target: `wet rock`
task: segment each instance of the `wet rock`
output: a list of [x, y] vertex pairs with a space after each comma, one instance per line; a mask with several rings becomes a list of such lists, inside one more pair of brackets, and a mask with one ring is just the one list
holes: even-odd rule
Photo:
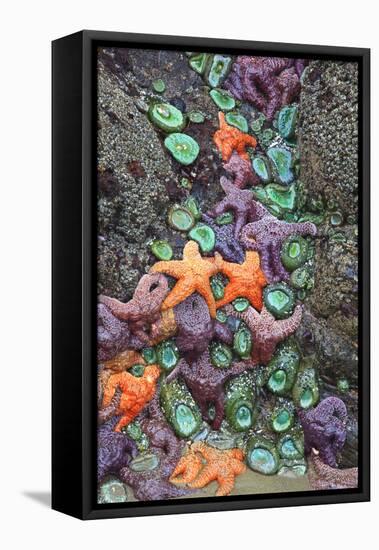
[[325, 201], [334, 200], [346, 215], [357, 215], [358, 199], [358, 64], [328, 61], [312, 61], [306, 69], [302, 77], [302, 87], [299, 113], [298, 134], [301, 157], [300, 180], [306, 182], [308, 197]]

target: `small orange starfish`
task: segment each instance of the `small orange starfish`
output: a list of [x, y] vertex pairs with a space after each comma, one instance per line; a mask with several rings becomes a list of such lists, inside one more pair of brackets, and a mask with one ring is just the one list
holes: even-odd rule
[[160, 374], [160, 368], [156, 365], [150, 365], [145, 368], [142, 377], [136, 377], [126, 371], [112, 375], [109, 379], [104, 392], [102, 408], [107, 407], [111, 402], [118, 387], [122, 392], [120, 402], [117, 410], [116, 415], [122, 415], [114, 431], [120, 432], [122, 428], [130, 423], [153, 397], [156, 389], [156, 382]]
[[236, 151], [242, 159], [249, 161], [249, 156], [246, 151], [246, 147], [256, 148], [257, 143], [256, 139], [248, 134], [244, 133], [237, 128], [227, 124], [225, 120], [225, 116], [223, 112], [219, 112], [219, 122], [220, 128], [215, 133], [213, 137], [214, 142], [221, 153], [223, 161], [227, 162], [230, 158], [233, 152]]
[[189, 241], [185, 246], [183, 252], [183, 260], [160, 261], [152, 266], [151, 271], [165, 273], [178, 279], [177, 283], [162, 304], [162, 310], [166, 310], [175, 306], [196, 291], [206, 300], [212, 318], [216, 316], [216, 306], [215, 301], [210, 284], [210, 277], [217, 273], [218, 269], [213, 259], [204, 259], [200, 254], [198, 244], [194, 241]]
[[219, 270], [228, 277], [229, 281], [225, 289], [224, 297], [215, 304], [217, 308], [221, 307], [238, 297], [243, 297], [248, 299], [255, 309], [259, 310], [263, 307], [262, 292], [262, 288], [268, 284], [260, 267], [260, 260], [258, 252], [246, 251], [245, 261], [241, 264], [228, 262], [224, 260], [220, 254], [215, 254], [215, 263]]
[[101, 364], [102, 368], [99, 374], [99, 382], [104, 389], [110, 377], [114, 374], [126, 371], [134, 365], [137, 364], [145, 364], [145, 360], [143, 358], [141, 354], [136, 351], [132, 350], [125, 350], [110, 360], [106, 361]]
[[[235, 477], [245, 472], [247, 468], [243, 462], [244, 454], [241, 449], [236, 448], [225, 450], [220, 450], [212, 447], [202, 442], [196, 442], [191, 447], [187, 455], [181, 458], [174, 471], [170, 479], [171, 483], [188, 483], [189, 487], [194, 488], [203, 488], [215, 479], [219, 485], [215, 496], [226, 496], [231, 492], [234, 486]], [[206, 462], [203, 466], [203, 460]], [[177, 478], [180, 474], [181, 478]]]

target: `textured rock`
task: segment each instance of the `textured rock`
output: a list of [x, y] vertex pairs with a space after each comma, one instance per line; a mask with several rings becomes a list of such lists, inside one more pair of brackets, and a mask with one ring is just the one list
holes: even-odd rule
[[326, 201], [332, 200], [347, 215], [357, 216], [358, 188], [358, 64], [327, 61], [314, 61], [306, 68], [302, 78], [301, 102], [298, 135], [301, 157], [300, 180], [305, 182], [310, 198], [320, 198]]
[[[307, 353], [316, 353], [319, 373], [321, 378], [321, 398], [338, 394], [336, 387], [339, 378], [345, 377], [352, 388], [345, 400], [348, 411], [347, 440], [340, 458], [342, 467], [357, 466], [357, 394], [356, 390], [358, 374], [358, 245], [357, 241], [358, 171], [358, 64], [326, 61], [312, 61], [303, 74], [298, 127], [302, 200], [307, 210], [322, 212], [325, 221], [318, 227], [314, 259], [314, 288], [306, 299], [302, 322], [297, 332], [300, 347]], [[336, 211], [341, 222], [341, 227], [334, 227], [332, 215]]]

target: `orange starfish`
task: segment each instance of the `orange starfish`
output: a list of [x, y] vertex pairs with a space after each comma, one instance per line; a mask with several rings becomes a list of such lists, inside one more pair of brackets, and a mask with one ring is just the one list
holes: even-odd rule
[[223, 112], [219, 112], [219, 122], [220, 128], [215, 133], [213, 137], [214, 142], [221, 153], [223, 161], [228, 162], [234, 150], [236, 151], [241, 158], [248, 161], [250, 160], [248, 153], [246, 151], [246, 147], [256, 148], [257, 143], [256, 139], [248, 134], [244, 133], [237, 128], [227, 124], [225, 120], [225, 116]]
[[112, 359], [104, 362], [101, 364], [102, 368], [99, 374], [99, 382], [102, 388], [106, 386], [109, 379], [113, 374], [119, 373], [123, 371], [126, 371], [134, 365], [137, 364], [145, 364], [145, 360], [143, 358], [141, 354], [136, 351], [132, 350], [126, 350], [121, 353], [117, 355]]
[[136, 377], [126, 371], [117, 374], [113, 374], [109, 379], [104, 392], [102, 407], [107, 407], [111, 402], [118, 387], [122, 393], [119, 405], [116, 414], [122, 416], [115, 428], [115, 432], [120, 432], [122, 428], [130, 423], [153, 397], [156, 389], [156, 382], [160, 374], [160, 368], [156, 365], [150, 365], [145, 368], [142, 377]]
[[172, 308], [196, 291], [205, 299], [212, 317], [216, 317], [216, 306], [215, 301], [210, 284], [210, 277], [217, 273], [218, 269], [213, 259], [204, 259], [200, 254], [198, 244], [194, 241], [189, 241], [185, 246], [183, 252], [183, 260], [160, 261], [152, 266], [151, 271], [165, 273], [178, 279], [177, 283], [162, 304], [162, 310]]
[[[188, 483], [189, 487], [194, 488], [203, 488], [215, 479], [219, 485], [215, 496], [226, 496], [231, 492], [234, 486], [235, 477], [245, 472], [247, 468], [243, 462], [244, 454], [241, 449], [236, 448], [225, 450], [220, 450], [212, 447], [202, 442], [196, 442], [191, 447], [187, 455], [181, 458], [170, 479], [171, 483]], [[206, 462], [203, 468], [203, 460]], [[181, 474], [180, 478], [176, 477]]]
[[262, 292], [262, 288], [268, 284], [260, 267], [260, 260], [258, 252], [246, 251], [245, 261], [241, 264], [228, 262], [224, 260], [220, 254], [215, 254], [215, 263], [219, 270], [228, 277], [229, 281], [225, 289], [224, 297], [215, 304], [217, 308], [221, 307], [238, 297], [243, 297], [248, 299], [255, 309], [259, 310], [263, 307]]

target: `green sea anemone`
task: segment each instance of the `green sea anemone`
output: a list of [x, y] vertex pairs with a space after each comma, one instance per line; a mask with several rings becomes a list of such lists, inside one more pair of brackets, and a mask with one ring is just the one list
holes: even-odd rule
[[263, 297], [266, 308], [273, 314], [276, 319], [284, 319], [289, 317], [293, 311], [295, 303], [295, 295], [292, 289], [287, 284], [280, 282], [281, 283], [276, 283], [266, 286], [263, 293]]
[[156, 353], [154, 347], [146, 347], [148, 348], [144, 348], [141, 353], [143, 358], [146, 362], [148, 364], [152, 364], [156, 363], [157, 359]]
[[152, 85], [154, 90], [158, 93], [162, 93], [165, 91], [166, 87], [164, 81], [161, 79], [157, 79], [153, 81]]
[[212, 89], [209, 93], [210, 96], [219, 109], [224, 111], [228, 111], [232, 110], [235, 106], [235, 100], [232, 95], [228, 92], [224, 90], [220, 89]]
[[199, 146], [195, 140], [191, 137], [185, 134], [179, 133], [171, 133], [164, 141], [165, 147], [167, 148], [174, 158], [176, 160], [180, 163], [184, 165], [189, 165], [193, 163], [198, 156], [200, 150]]
[[201, 112], [197, 111], [192, 111], [188, 113], [188, 117], [191, 122], [198, 124], [203, 123], [205, 119], [205, 117]]
[[277, 433], [282, 433], [290, 429], [294, 422], [294, 412], [290, 406], [282, 405], [278, 405], [271, 414], [269, 419], [269, 423], [270, 429]]
[[281, 260], [284, 266], [287, 270], [292, 272], [297, 268], [301, 266], [306, 262], [308, 258], [309, 248], [307, 240], [302, 237], [298, 235], [291, 235], [283, 242], [281, 254]]
[[201, 53], [193, 55], [189, 58], [189, 64], [192, 69], [199, 74], [203, 74], [206, 68], [210, 55], [205, 53]]
[[226, 387], [225, 408], [225, 417], [232, 429], [238, 432], [246, 431], [253, 427], [256, 417], [255, 399], [256, 400], [253, 378], [251, 373], [244, 373], [228, 382]]
[[231, 349], [225, 344], [217, 342], [212, 342], [210, 346], [210, 355], [211, 361], [214, 366], [218, 368], [227, 368], [232, 364], [233, 355]]
[[195, 222], [192, 212], [188, 209], [182, 206], [178, 205], [174, 205], [169, 211], [168, 216], [168, 222], [171, 227], [177, 230], [186, 232], [190, 230], [194, 226]]
[[126, 486], [120, 481], [116, 478], [112, 478], [105, 481], [99, 486], [97, 499], [99, 504], [105, 504], [122, 503], [127, 502], [127, 493]]
[[187, 438], [199, 431], [202, 420], [201, 414], [199, 409], [185, 385], [177, 381], [167, 384], [163, 384], [160, 393], [160, 404], [167, 420], [169, 422], [177, 436], [183, 438]]
[[251, 333], [246, 326], [242, 326], [234, 333], [233, 345], [233, 349], [237, 355], [243, 359], [247, 359], [250, 357], [252, 346], [252, 338]]
[[206, 79], [208, 84], [213, 88], [219, 87], [223, 82], [227, 76], [230, 70], [232, 63], [232, 59], [229, 57], [217, 54], [212, 57], [208, 63], [209, 68], [207, 72]]
[[319, 392], [318, 379], [316, 370], [313, 366], [314, 360], [314, 356], [309, 356], [301, 361], [300, 367], [297, 376], [297, 378], [293, 387], [292, 394], [293, 400], [295, 405], [304, 409], [308, 409], [315, 406], [319, 399]]
[[171, 371], [177, 364], [179, 360], [179, 352], [177, 347], [175, 343], [169, 339], [158, 344], [156, 347], [157, 362], [162, 369], [167, 372]]
[[248, 124], [246, 118], [240, 114], [236, 112], [228, 112], [225, 117], [228, 124], [237, 128], [243, 132], [246, 133], [248, 132]]
[[[211, 289], [214, 297], [217, 300], [224, 298], [225, 286], [222, 279], [221, 278], [220, 274], [215, 274], [217, 275], [212, 276], [210, 280]], [[218, 313], [221, 310], [217, 310]]]
[[312, 280], [312, 276], [310, 268], [306, 266], [303, 266], [296, 269], [291, 273], [290, 280], [290, 285], [299, 290], [303, 289], [308, 288]]
[[269, 164], [265, 158], [261, 156], [257, 156], [253, 159], [252, 164], [252, 166], [255, 172], [262, 181], [264, 183], [269, 183], [271, 180], [271, 171], [269, 165]]
[[197, 221], [201, 219], [201, 211], [199, 205], [197, 201], [194, 197], [190, 195], [184, 202], [183, 205], [185, 208], [191, 212], [195, 220]]
[[164, 103], [152, 103], [149, 109], [148, 114], [149, 118], [154, 125], [158, 127], [162, 130], [167, 133], [176, 132], [180, 132], [185, 126], [185, 119], [181, 111], [172, 105]]
[[145, 365], [143, 364], [135, 364], [130, 368], [128, 372], [130, 372], [133, 376], [138, 377], [142, 377], [144, 373], [145, 369]]
[[304, 437], [303, 433], [300, 429], [296, 428], [292, 428], [290, 431], [282, 435], [278, 440], [277, 447], [279, 454], [282, 459], [293, 460], [298, 460], [304, 457]]
[[224, 225], [228, 224], [233, 223], [234, 219], [233, 213], [231, 212], [226, 212], [220, 215], [215, 218], [215, 222], [219, 225]]
[[292, 156], [291, 152], [284, 148], [275, 146], [267, 150], [267, 155], [271, 162], [271, 166], [274, 177], [277, 183], [281, 184], [288, 185], [293, 181], [294, 175], [291, 167], [292, 165]]
[[284, 139], [288, 140], [294, 137], [296, 129], [297, 118], [298, 114], [298, 109], [297, 105], [292, 105], [290, 106], [286, 106], [281, 109], [279, 113], [278, 120], [278, 129], [279, 133]]
[[170, 245], [167, 241], [161, 240], [154, 240], [151, 244], [150, 246], [151, 250], [155, 257], [161, 260], [167, 261], [171, 260], [173, 255], [173, 251]]
[[266, 384], [269, 390], [274, 394], [281, 396], [288, 395], [294, 385], [300, 361], [300, 355], [296, 344], [291, 341], [286, 341], [285, 343], [279, 346], [273, 358], [269, 362], [266, 369], [267, 382]]
[[280, 459], [279, 454], [273, 442], [265, 437], [259, 436], [253, 436], [248, 440], [246, 448], [246, 458], [248, 466], [253, 470], [259, 473], [267, 475], [271, 475], [276, 473], [279, 467]]
[[205, 253], [210, 252], [214, 249], [215, 243], [215, 234], [212, 228], [204, 224], [197, 224], [189, 233], [190, 238], [198, 243], [201, 251]]
[[250, 305], [250, 301], [245, 298], [241, 297], [237, 297], [236, 299], [232, 301], [232, 304], [234, 308], [237, 312], [242, 312], [246, 310]]

